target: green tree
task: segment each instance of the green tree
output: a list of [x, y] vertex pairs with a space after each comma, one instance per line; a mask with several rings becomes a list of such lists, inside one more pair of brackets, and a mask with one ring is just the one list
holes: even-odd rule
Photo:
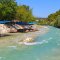
[[16, 4], [15, 0], [0, 0], [0, 20], [13, 20], [15, 17], [17, 4]]
[[59, 28], [60, 24], [60, 15], [58, 15], [56, 19], [56, 26], [58, 26]]
[[20, 20], [21, 21], [29, 22], [30, 21], [34, 21], [34, 17], [32, 13], [32, 9], [29, 8], [31, 7], [24, 5], [20, 5], [22, 6], [18, 6], [16, 11], [17, 11], [16, 15], [16, 19]]
[[[56, 26], [57, 27], [58, 26], [58, 23], [57, 23], [58, 19], [60, 17], [59, 15], [60, 15], [60, 10], [55, 13], [51, 14], [48, 16], [49, 25]], [[59, 24], [60, 24], [60, 21]], [[58, 16], [59, 16], [59, 17]]]

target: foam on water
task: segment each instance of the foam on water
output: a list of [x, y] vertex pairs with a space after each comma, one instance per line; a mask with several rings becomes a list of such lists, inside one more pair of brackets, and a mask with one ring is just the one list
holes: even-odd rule
[[47, 40], [50, 40], [54, 38], [51, 37]]
[[0, 57], [0, 60], [6, 58], [4, 57]]
[[17, 46], [8, 46], [8, 48], [12, 48], [16, 49]]
[[59, 47], [60, 45], [59, 43], [58, 43], [57, 44]]
[[1, 57], [0, 57], [1, 60], [3, 58]]
[[30, 45], [35, 45], [47, 43], [49, 42], [45, 40], [40, 41], [42, 42], [35, 42], [29, 43], [31, 42], [27, 43], [29, 42], [18, 42], [18, 44]]

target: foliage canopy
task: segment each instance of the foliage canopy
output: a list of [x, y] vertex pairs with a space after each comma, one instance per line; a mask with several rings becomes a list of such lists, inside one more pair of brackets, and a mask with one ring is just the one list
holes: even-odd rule
[[17, 5], [15, 1], [16, 0], [0, 0], [0, 20], [11, 20], [15, 18], [16, 10]]
[[34, 17], [32, 13], [32, 9], [29, 8], [31, 7], [24, 5], [22, 5], [18, 6], [15, 0], [0, 0], [0, 20], [13, 20], [17, 19], [15, 20], [26, 21], [33, 21], [34, 19]]

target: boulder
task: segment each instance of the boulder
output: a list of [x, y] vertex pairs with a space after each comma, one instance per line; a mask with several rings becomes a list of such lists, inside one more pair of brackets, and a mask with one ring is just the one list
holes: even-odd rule
[[17, 31], [18, 30], [13, 27], [10, 27], [10, 33], [16, 33]]
[[5, 34], [11, 31], [10, 30], [5, 24], [4, 24], [0, 24], [0, 34]]
[[24, 42], [31, 43], [35, 41], [30, 37], [28, 37], [24, 40], [22, 41]]

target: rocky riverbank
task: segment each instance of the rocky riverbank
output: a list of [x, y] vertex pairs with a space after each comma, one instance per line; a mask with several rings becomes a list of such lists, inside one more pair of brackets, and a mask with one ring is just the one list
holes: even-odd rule
[[[43, 26], [37, 26], [37, 29], [39, 29], [39, 31], [32, 32], [24, 33], [8, 33], [9, 36], [4, 37], [0, 37], [0, 45], [2, 46], [15, 44], [19, 44], [19, 42], [23, 41], [24, 42], [28, 40], [25, 38], [29, 38], [33, 39], [37, 37], [38, 35], [42, 35], [46, 33], [46, 31], [47, 33], [49, 29], [47, 28], [49, 27]], [[26, 40], [25, 41], [25, 39], [26, 39]]]

